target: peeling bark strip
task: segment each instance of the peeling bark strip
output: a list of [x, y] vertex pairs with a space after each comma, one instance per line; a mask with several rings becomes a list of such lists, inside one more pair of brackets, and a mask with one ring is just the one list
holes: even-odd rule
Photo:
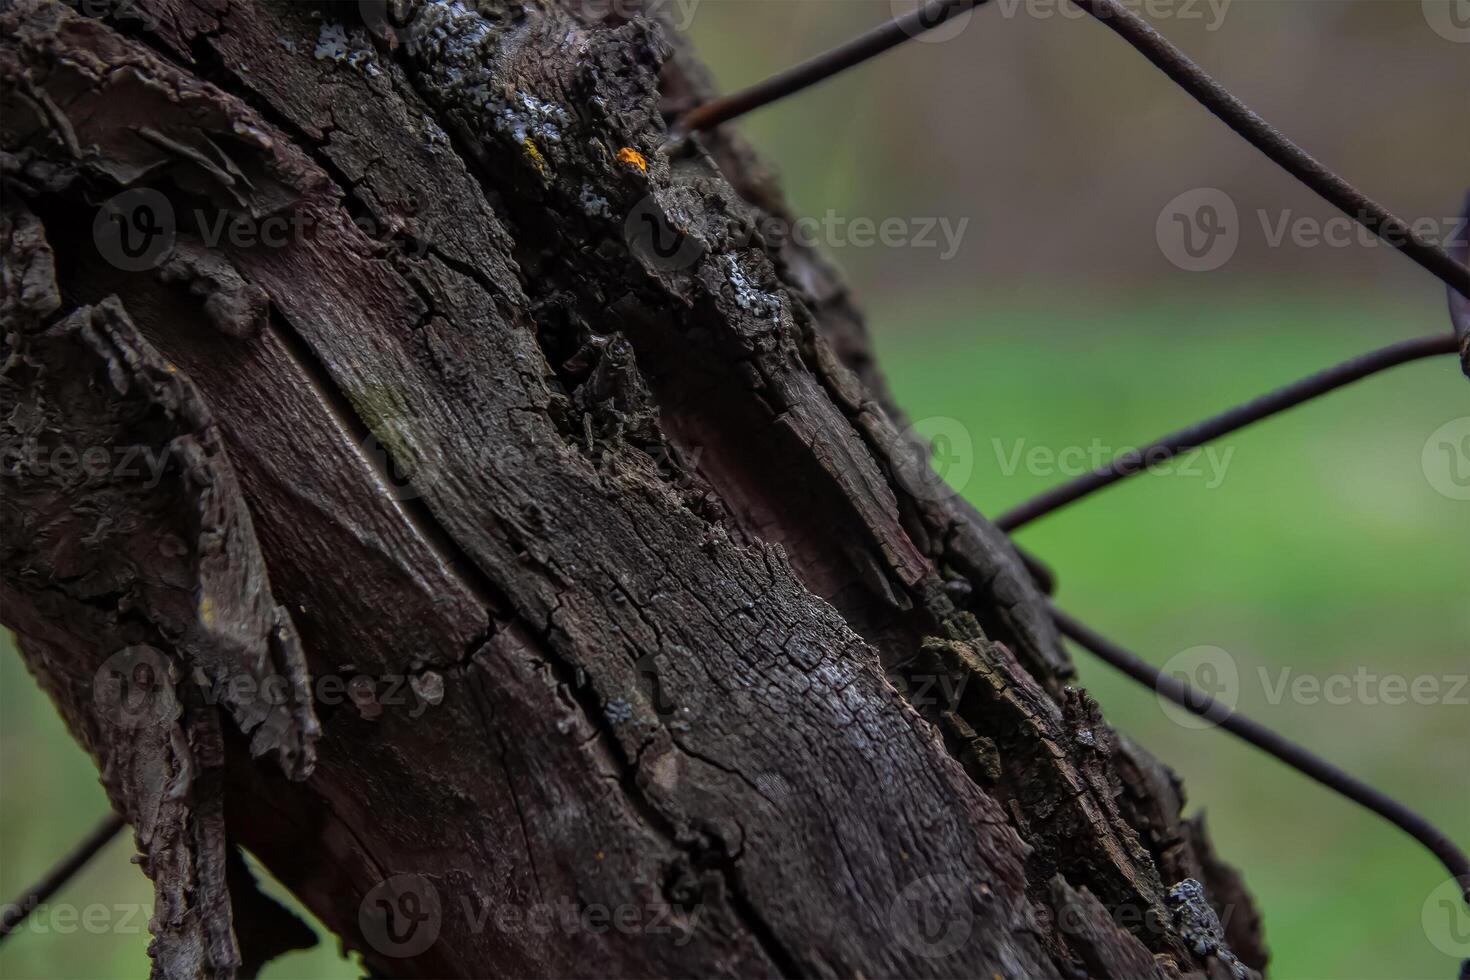
[[197, 697], [204, 687], [225, 692], [218, 704], [251, 739], [251, 755], [275, 754], [284, 770], [299, 779], [310, 773], [319, 728], [310, 706], [304, 663], [289, 617], [274, 603], [243, 500], [198, 392], [140, 336], [116, 299], [49, 321], [59, 302], [41, 224], [20, 205], [7, 202], [3, 217], [7, 347], [0, 375], [0, 439], [6, 450], [7, 480], [0, 517], [6, 573], [1, 593], [8, 623], [24, 635], [28, 663], [98, 764], [110, 798], [131, 823], [156, 893], [151, 954], [162, 976], [234, 976], [239, 965], [225, 871], [226, 847], [222, 788], [224, 757], [217, 706]]
[[[1041, 598], [1004, 536], [934, 479], [873, 366], [861, 320], [831, 268], [794, 242], [771, 247], [750, 231], [784, 208], [770, 174], [728, 133], [661, 157], [669, 116], [709, 93], [702, 70], [651, 21], [569, 3], [452, 2], [335, 4], [138, 0], [140, 18], [86, 19], [49, 0], [0, 5], [5, 214], [4, 619], [135, 829], [160, 895], [154, 973], [169, 977], [245, 975], [302, 936], [257, 901], [229, 855], [234, 842], [250, 850], [380, 975], [837, 976], [1200, 976], [1265, 959], [1244, 889], [1181, 815], [1182, 797], [1168, 770], [1117, 738], [1077, 691]], [[117, 453], [138, 445], [166, 455], [154, 478], [51, 467], [58, 440]], [[110, 661], [122, 651], [125, 678], [157, 676], [138, 734], [120, 733]], [[1191, 889], [1188, 920], [1169, 901], [1171, 884], [1202, 881], [1218, 930]], [[11, 447], [32, 435], [39, 453], [16, 468]]]

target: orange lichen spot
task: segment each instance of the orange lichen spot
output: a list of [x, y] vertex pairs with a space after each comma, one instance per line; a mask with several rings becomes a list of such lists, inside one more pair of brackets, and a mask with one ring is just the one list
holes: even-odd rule
[[647, 169], [647, 162], [645, 157], [638, 151], [630, 147], [622, 147], [616, 155], [616, 159], [620, 162], [635, 166], [642, 172], [646, 173]]
[[533, 164], [541, 174], [546, 175], [549, 169], [545, 160], [535, 143], [530, 137], [523, 137], [522, 144]]
[[597, 861], [603, 861], [605, 856], [603, 851], [598, 851], [595, 856]]

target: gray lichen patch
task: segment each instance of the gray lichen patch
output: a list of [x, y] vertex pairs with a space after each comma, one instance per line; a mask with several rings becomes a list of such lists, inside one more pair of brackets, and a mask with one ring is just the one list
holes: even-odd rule
[[614, 216], [607, 200], [595, 192], [589, 183], [583, 183], [579, 197], [580, 202], [584, 210], [590, 215], [598, 217], [609, 218]]
[[420, 11], [422, 22], [416, 40], [437, 50], [445, 57], [471, 57], [478, 47], [492, 32], [492, 24], [482, 13], [459, 0], [426, 0]]
[[381, 75], [381, 70], [376, 63], [374, 50], [362, 39], [355, 35], [350, 36], [343, 25], [335, 22], [324, 22], [320, 28], [314, 54], [316, 60], [344, 63], [363, 71], [370, 76]]
[[524, 92], [514, 92], [509, 97], [499, 116], [507, 130], [518, 140], [523, 140], [529, 136], [550, 143], [559, 143], [562, 139], [564, 130], [572, 124], [572, 118], [568, 112], [559, 106]]
[[778, 314], [782, 307], [781, 296], [777, 293], [769, 292], [759, 289], [745, 273], [736, 254], [726, 253], [721, 259], [734, 293], [736, 303], [743, 309], [761, 315], [769, 315]]
[[320, 61], [326, 60], [341, 61], [347, 57], [350, 51], [349, 43], [345, 29], [340, 23], [323, 23], [320, 28], [317, 42], [314, 52], [315, 58]]
[[629, 722], [633, 717], [634, 712], [631, 704], [623, 698], [614, 698], [606, 704], [604, 713], [608, 722], [615, 726]]
[[1240, 980], [1249, 976], [1249, 971], [1226, 945], [1224, 928], [1214, 908], [1208, 901], [1203, 885], [1194, 878], [1185, 878], [1170, 887], [1168, 897], [1174, 912], [1175, 923], [1181, 936], [1190, 944], [1195, 954], [1201, 956], [1214, 955]]

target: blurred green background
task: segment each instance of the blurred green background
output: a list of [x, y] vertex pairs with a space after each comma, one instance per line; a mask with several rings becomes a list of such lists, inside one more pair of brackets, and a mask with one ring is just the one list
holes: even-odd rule
[[[741, 128], [780, 170], [797, 214], [967, 221], [959, 251], [825, 243], [866, 309], [889, 382], [912, 419], [957, 419], [965, 462], [949, 475], [984, 512], [996, 514], [1066, 475], [1024, 462], [1026, 451], [1133, 445], [1367, 348], [1446, 328], [1442, 288], [1387, 248], [1272, 245], [1261, 223], [1332, 214], [1168, 84], [1105, 29], [1039, 0], [979, 10], [954, 38], [912, 46], [744, 121]], [[1222, 648], [1238, 670], [1240, 708], [1414, 806], [1462, 843], [1470, 841], [1470, 690], [1454, 688], [1470, 667], [1470, 502], [1442, 495], [1421, 455], [1433, 431], [1470, 413], [1465, 380], [1446, 358], [1399, 368], [1216, 444], [1218, 471], [1142, 476], [1025, 529], [1020, 538], [1059, 572], [1059, 603], [1157, 664], [1198, 645]], [[1113, 722], [1177, 769], [1224, 857], [1241, 868], [1263, 911], [1277, 978], [1450, 978], [1449, 924], [1421, 916], [1444, 871], [1400, 832], [1221, 733], [1175, 725], [1150, 695], [1079, 653], [1079, 670]], [[1418, 2], [1245, 2], [1154, 7], [1155, 23], [1274, 123], [1403, 215], [1446, 223], [1470, 182], [1470, 47], [1434, 31], [1434, 13]], [[0, 897], [8, 901], [90, 826], [106, 806], [92, 769], [5, 643], [0, 653]], [[666, 13], [688, 31], [727, 90], [877, 23], [903, 0], [667, 0]], [[0, 977], [140, 976], [147, 930], [63, 933], [44, 915], [0, 948]], [[1190, 274], [1171, 265], [1155, 237], [1156, 219], [1177, 194], [1200, 187], [1222, 188], [1240, 209], [1239, 248], [1220, 269]], [[1274, 695], [1284, 670], [1322, 680], [1358, 672], [1435, 680], [1438, 703], [1389, 705], [1378, 686], [1344, 704]], [[148, 904], [152, 894], [119, 840], [56, 899], [76, 907]], [[267, 968], [274, 978], [358, 976], [330, 942]]]

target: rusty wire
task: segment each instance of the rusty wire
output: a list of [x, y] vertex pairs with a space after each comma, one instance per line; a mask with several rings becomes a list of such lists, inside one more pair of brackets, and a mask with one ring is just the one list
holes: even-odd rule
[[1203, 421], [1158, 438], [1144, 447], [1125, 451], [1107, 463], [1032, 498], [996, 517], [995, 524], [1008, 533], [1075, 501], [1182, 453], [1388, 368], [1432, 356], [1456, 353], [1460, 341], [1452, 334], [1435, 334], [1392, 344], [1351, 359], [1301, 379]]
[[83, 840], [79, 842], [13, 903], [5, 907], [0, 919], [0, 942], [11, 935], [39, 904], [45, 901], [58, 890], [116, 836], [125, 824], [121, 817], [111, 813], [96, 825]]
[[1410, 225], [1311, 156], [1259, 116], [1142, 18], [1115, 0], [1071, 0], [1078, 6], [1115, 32], [1217, 117], [1261, 152], [1331, 204], [1400, 251], [1462, 295], [1470, 297], [1470, 270], [1438, 245], [1423, 238]]
[[670, 130], [669, 145], [677, 144], [694, 132], [706, 130], [807, 88], [937, 27], [954, 16], [987, 2], [987, 0], [930, 0], [922, 5], [822, 54], [800, 63], [737, 92], [705, 102], [682, 116]]
[[[1075, 4], [1115, 32], [1233, 130], [1310, 189], [1464, 296], [1470, 298], [1470, 268], [1415, 231], [1409, 224], [1307, 153], [1254, 112], [1140, 17], [1115, 0], [1071, 0]], [[670, 131], [671, 146], [694, 132], [709, 129], [800, 91], [913, 38], [958, 13], [980, 5], [985, 0], [931, 0], [925, 6], [747, 88], [703, 103], [676, 120]]]
[[1433, 824], [1397, 800], [1357, 779], [1314, 753], [1241, 714], [1206, 693], [1160, 671], [1136, 655], [1099, 634], [1054, 606], [1050, 608], [1054, 619], [1063, 634], [1142, 685], [1153, 688], [1158, 694], [1245, 740], [1312, 779], [1387, 819], [1426, 847], [1464, 887], [1470, 887], [1470, 858]]

